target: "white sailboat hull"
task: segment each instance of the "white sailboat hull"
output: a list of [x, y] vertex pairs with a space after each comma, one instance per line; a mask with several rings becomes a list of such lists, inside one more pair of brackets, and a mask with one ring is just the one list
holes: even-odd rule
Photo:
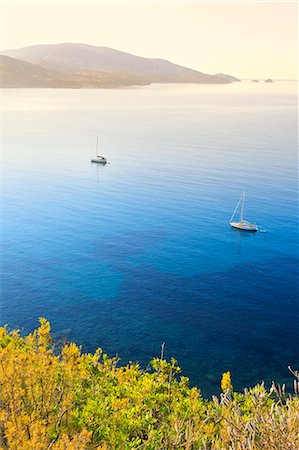
[[[254, 232], [258, 231], [258, 228], [256, 224], [253, 224], [248, 221], [243, 219], [244, 215], [246, 191], [244, 191], [241, 196], [233, 213], [229, 222], [231, 227], [246, 231]], [[240, 218], [238, 221], [234, 220], [235, 217], [241, 202], [242, 202]]]
[[241, 230], [254, 232], [258, 231], [258, 229], [257, 225], [253, 224], [250, 223], [250, 222], [243, 220], [244, 221], [234, 222], [235, 221], [230, 222], [231, 227], [236, 228]]
[[107, 163], [107, 159], [103, 157], [99, 156], [99, 157], [92, 158], [91, 161], [92, 162], [94, 163], [105, 164]]
[[96, 150], [96, 156], [93, 158], [91, 160], [92, 163], [96, 163], [105, 165], [107, 163], [107, 159], [99, 154], [98, 147], [98, 137], [97, 135]]

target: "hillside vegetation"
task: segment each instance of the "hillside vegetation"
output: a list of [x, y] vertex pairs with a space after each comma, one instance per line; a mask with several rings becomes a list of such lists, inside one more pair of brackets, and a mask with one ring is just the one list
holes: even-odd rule
[[83, 70], [79, 72], [71, 74], [48, 69], [38, 65], [0, 54], [0, 87], [5, 88], [16, 88], [20, 87], [27, 88], [109, 88], [130, 86], [139, 85], [146, 85], [150, 84], [146, 78], [138, 75], [122, 72], [113, 73], [96, 71]]
[[147, 85], [153, 83], [192, 83], [225, 84], [238, 80], [232, 76], [223, 74], [215, 75], [206, 74], [159, 58], [145, 58], [110, 48], [77, 43], [60, 43], [62, 44], [35, 45], [21, 48], [2, 51], [2, 62], [0, 54], [0, 81], [2, 87], [51, 87], [88, 88], [117, 87], [139, 85]]
[[223, 392], [219, 398], [215, 397], [209, 401], [202, 398], [199, 389], [189, 387], [187, 378], [178, 376], [180, 370], [175, 360], [154, 359], [151, 363], [151, 370], [143, 371], [136, 363], [118, 367], [118, 359], [106, 356], [100, 348], [93, 354], [84, 354], [73, 342], [55, 350], [51, 340], [50, 325], [45, 319], [41, 319], [39, 329], [24, 337], [17, 331], [8, 332], [6, 328], [0, 328], [0, 448], [15, 450], [58, 450], [171, 449], [222, 450], [229, 449], [295, 450], [299, 448], [299, 398], [296, 393], [299, 382], [295, 381], [295, 395], [285, 396], [283, 389], [274, 386], [268, 391], [261, 384], [240, 394], [233, 391], [229, 371], [223, 375], [221, 385]]

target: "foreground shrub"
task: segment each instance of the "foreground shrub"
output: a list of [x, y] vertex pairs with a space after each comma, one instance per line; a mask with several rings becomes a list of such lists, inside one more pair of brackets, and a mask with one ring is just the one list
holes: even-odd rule
[[292, 396], [285, 395], [284, 390], [273, 385], [269, 392], [262, 384], [241, 393], [234, 392], [229, 371], [223, 375], [222, 384], [223, 393], [209, 401], [202, 399], [199, 389], [189, 387], [187, 378], [179, 376], [180, 370], [174, 358], [170, 362], [156, 358], [151, 363], [152, 371], [143, 371], [136, 363], [117, 368], [118, 359], [106, 356], [100, 348], [93, 354], [85, 354], [73, 343], [65, 345], [59, 352], [54, 352], [51, 344], [50, 325], [45, 319], [41, 319], [39, 328], [23, 338], [18, 331], [8, 332], [6, 328], [0, 328], [0, 449], [23, 450], [77, 450], [151, 449], [242, 450], [246, 449], [283, 450], [299, 450], [299, 399], [296, 393]]

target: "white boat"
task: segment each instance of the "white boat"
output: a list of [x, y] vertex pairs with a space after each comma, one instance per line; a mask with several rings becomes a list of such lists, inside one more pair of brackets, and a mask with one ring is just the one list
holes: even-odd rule
[[[241, 230], [254, 232], [258, 231], [258, 228], [256, 224], [251, 223], [243, 218], [244, 216], [245, 201], [246, 195], [246, 191], [244, 191], [241, 196], [235, 209], [232, 215], [229, 223], [230, 223], [231, 227], [236, 228]], [[240, 217], [239, 221], [235, 221], [235, 216], [239, 208], [241, 201], [242, 203]]]
[[104, 157], [99, 155], [98, 152], [98, 135], [97, 137], [96, 152], [96, 156], [90, 160], [92, 161], [90, 162], [102, 164], [106, 164], [107, 163], [107, 159]]
[[95, 157], [91, 159], [91, 162], [96, 163], [105, 164], [107, 163], [107, 159], [105, 157], [98, 155], [95, 156]]

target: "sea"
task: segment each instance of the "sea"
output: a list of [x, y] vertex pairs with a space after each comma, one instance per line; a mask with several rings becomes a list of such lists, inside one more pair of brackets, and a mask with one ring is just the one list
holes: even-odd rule
[[[222, 372], [230, 371], [236, 391], [263, 382], [268, 386], [274, 381], [291, 386], [292, 376], [288, 368], [299, 369], [298, 266], [298, 100], [296, 81], [277, 81], [270, 83], [245, 81], [226, 85], [168, 84], [114, 89], [2, 89], [2, 184], [1, 295], [0, 324], [27, 334], [37, 327], [39, 316], [50, 320], [54, 339], [57, 343], [75, 341], [87, 353], [100, 347], [110, 356], [119, 356], [119, 365], [132, 361], [149, 371], [151, 359], [161, 355], [161, 345], [165, 343], [164, 358], [174, 357], [192, 386], [198, 386], [205, 398], [219, 392]], [[253, 233], [236, 230], [229, 226], [230, 217], [244, 189], [247, 193], [244, 218], [258, 224], [261, 231]], [[104, 166], [90, 163], [95, 154], [97, 135], [99, 139], [99, 152], [110, 161]]]

